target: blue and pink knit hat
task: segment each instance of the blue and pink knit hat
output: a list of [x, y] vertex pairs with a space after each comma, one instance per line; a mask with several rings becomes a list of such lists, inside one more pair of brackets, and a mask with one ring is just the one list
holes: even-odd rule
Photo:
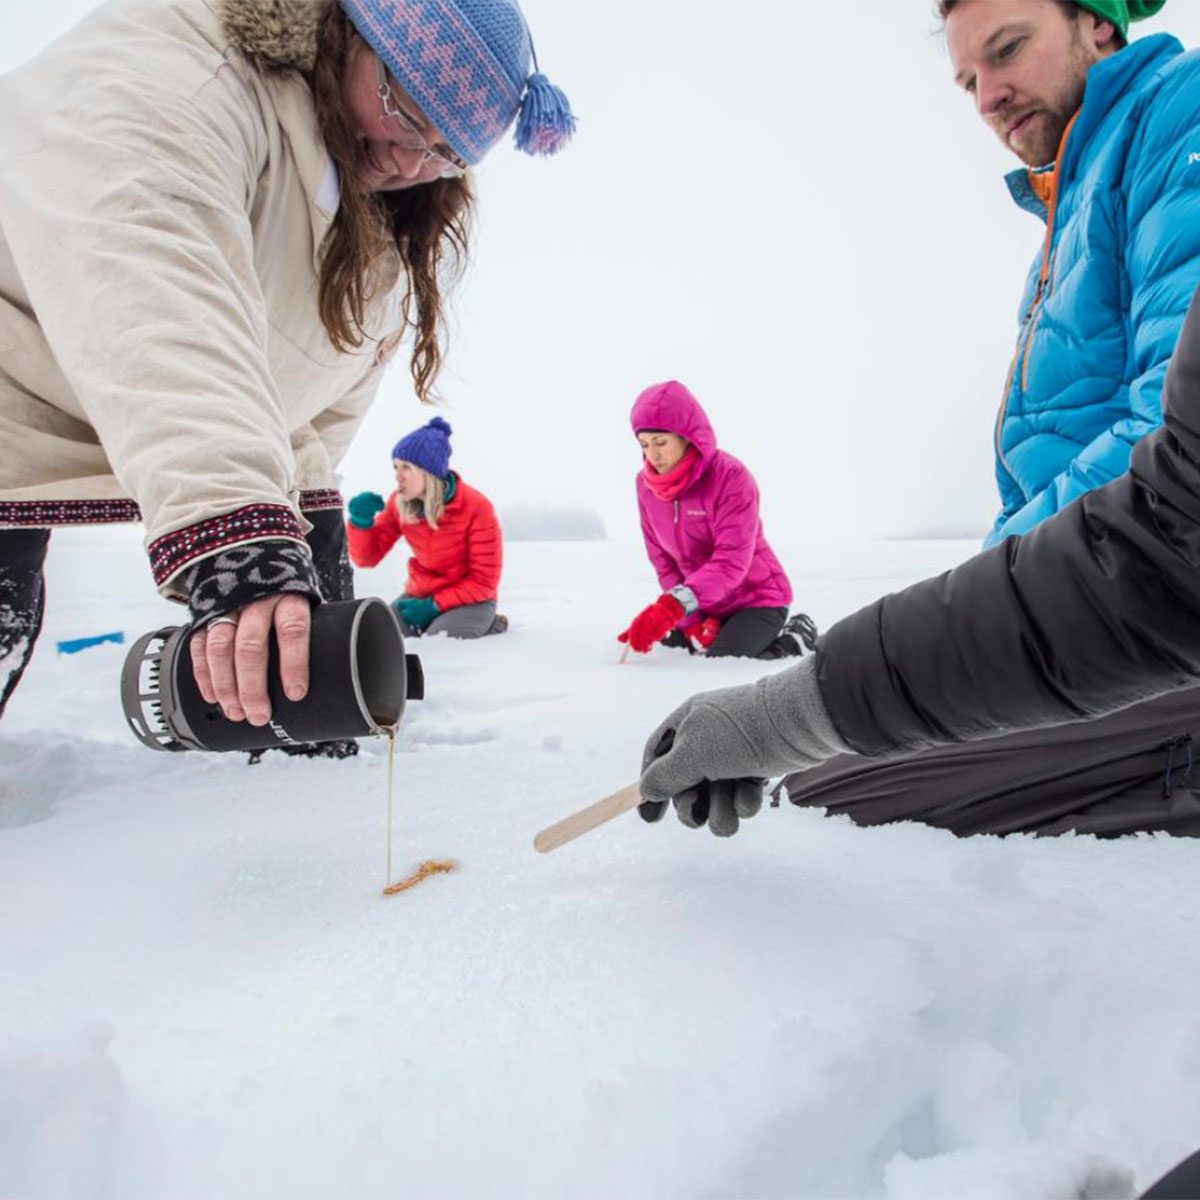
[[[340, 0], [354, 26], [430, 120], [441, 130], [452, 150], [470, 164], [477, 164], [516, 118], [516, 147], [529, 154], [550, 155], [561, 149], [574, 133], [575, 119], [565, 95], [539, 72], [528, 28], [515, 0]], [[528, 71], [531, 57], [535, 73]]]

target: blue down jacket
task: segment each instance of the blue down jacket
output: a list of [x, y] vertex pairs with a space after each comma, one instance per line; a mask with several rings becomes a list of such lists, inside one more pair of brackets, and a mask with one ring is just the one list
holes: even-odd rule
[[[1045, 242], [1030, 271], [1020, 309], [1020, 333], [996, 428], [997, 477], [1003, 506], [985, 545], [1030, 529], [1083, 494], [1127, 472], [1132, 445], [1160, 424], [1162, 381], [1189, 302], [1200, 281], [1200, 51], [1184, 52], [1178, 40], [1160, 33], [1141, 39], [1090, 68], [1082, 106], [1064, 139], [1057, 164], [1040, 172], [1014, 171], [1006, 179], [1016, 202], [1048, 223]], [[1049, 206], [1041, 200], [1030, 176], [1057, 170]]]

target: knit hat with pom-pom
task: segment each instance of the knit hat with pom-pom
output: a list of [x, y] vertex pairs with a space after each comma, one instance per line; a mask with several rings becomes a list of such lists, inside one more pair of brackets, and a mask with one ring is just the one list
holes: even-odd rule
[[392, 451], [392, 461], [405, 461], [417, 466], [439, 479], [448, 478], [451, 449], [449, 438], [452, 432], [451, 425], [440, 417], [435, 417], [424, 426], [410, 433], [398, 441]]
[[515, 120], [517, 148], [532, 155], [553, 155], [569, 141], [577, 123], [566, 96], [539, 71], [528, 27], [516, 0], [341, 0], [342, 7], [355, 27], [423, 113], [440, 130], [454, 152], [470, 164], [477, 164]]

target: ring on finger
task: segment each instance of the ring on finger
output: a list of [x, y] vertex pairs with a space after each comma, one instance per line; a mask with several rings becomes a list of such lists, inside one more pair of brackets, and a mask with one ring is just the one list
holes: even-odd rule
[[219, 625], [229, 625], [235, 627], [238, 625], [238, 618], [226, 615], [221, 615], [209, 622], [209, 628]]

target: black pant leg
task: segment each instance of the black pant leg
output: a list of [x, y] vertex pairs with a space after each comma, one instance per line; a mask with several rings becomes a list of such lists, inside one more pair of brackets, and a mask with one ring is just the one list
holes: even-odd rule
[[343, 515], [341, 509], [308, 510], [303, 514], [313, 527], [305, 536], [311, 551], [323, 598], [329, 601], [354, 599], [353, 571], [350, 563]]
[[993, 738], [889, 758], [839, 756], [814, 769], [785, 777], [784, 786], [792, 802], [850, 816], [860, 826], [912, 820], [951, 830], [959, 835], [1029, 832], [1052, 835], [1072, 832], [1111, 836], [1140, 831], [1164, 831], [1183, 836], [1200, 836], [1200, 764], [1193, 753], [1193, 739], [1200, 744], [1200, 689], [1192, 688], [1151, 699], [1094, 720], [1001, 735]]
[[781, 631], [788, 615], [788, 610], [784, 607], [750, 608], [737, 611], [723, 620], [720, 630], [707, 651], [708, 657], [757, 657], [774, 641]]
[[1196, 1200], [1200, 1195], [1200, 1152], [1197, 1152], [1182, 1162], [1160, 1179], [1141, 1195], [1140, 1200]]
[[0, 717], [26, 668], [41, 630], [44, 612], [45, 590], [43, 570], [50, 534], [49, 529], [0, 529]]

